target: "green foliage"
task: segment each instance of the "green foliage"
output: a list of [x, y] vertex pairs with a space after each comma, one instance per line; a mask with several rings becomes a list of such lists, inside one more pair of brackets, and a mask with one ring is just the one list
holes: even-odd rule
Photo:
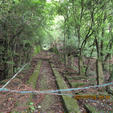
[[44, 33], [46, 28], [51, 22], [49, 21], [53, 19], [53, 16], [48, 16], [48, 14], [50, 11], [52, 15], [53, 13], [51, 9], [52, 8], [54, 8], [54, 5], [49, 6], [45, 1], [46, 0], [36, 0], [38, 1], [30, 0], [13, 0], [15, 1], [9, 0], [5, 0], [0, 2], [0, 6], [2, 10], [1, 9], [0, 16], [0, 44], [1, 42], [0, 49], [0, 62], [3, 64], [0, 64], [0, 68], [1, 66], [3, 67], [4, 75], [7, 76], [9, 75], [9, 71], [13, 68], [13, 72], [19, 67], [25, 63], [30, 61], [31, 58], [33, 53], [33, 49], [36, 48], [34, 54], [39, 53], [40, 49], [39, 45], [40, 46], [45, 38], [51, 36], [46, 34], [48, 33], [43, 34], [43, 31]]
[[35, 46], [34, 49], [34, 55], [38, 54], [40, 52], [41, 48], [40, 46]]
[[51, 48], [50, 47], [49, 51], [54, 52], [56, 54], [58, 54], [59, 53], [57, 48], [55, 47]]
[[[54, 43], [56, 44], [60, 42], [63, 43], [64, 49], [70, 50], [80, 50], [81, 55], [86, 56], [90, 56], [91, 54], [92, 48], [94, 48], [92, 55], [93, 57], [102, 58], [102, 62], [103, 61], [109, 58], [109, 55], [113, 54], [113, 38], [112, 40], [113, 34], [113, 7], [112, 9], [113, 2], [104, 0], [103, 1], [87, 0], [63, 0], [59, 1], [53, 0], [47, 4], [46, 0], [6, 0], [0, 2], [0, 10], [0, 62], [2, 63], [2, 67], [4, 67], [4, 72], [7, 67], [7, 72], [3, 75], [8, 75], [8, 72], [10, 69], [20, 67], [24, 63], [30, 61], [33, 55], [39, 52], [41, 46], [46, 45], [49, 47]], [[53, 49], [54, 52], [58, 53], [55, 47]]]
[[32, 102], [29, 103], [29, 108], [28, 112], [30, 113], [34, 113], [35, 109], [34, 103]]

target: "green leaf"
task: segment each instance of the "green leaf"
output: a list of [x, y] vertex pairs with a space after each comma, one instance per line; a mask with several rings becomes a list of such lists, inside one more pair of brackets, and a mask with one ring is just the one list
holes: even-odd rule
[[30, 101], [30, 105], [33, 105], [35, 103], [31, 102]]

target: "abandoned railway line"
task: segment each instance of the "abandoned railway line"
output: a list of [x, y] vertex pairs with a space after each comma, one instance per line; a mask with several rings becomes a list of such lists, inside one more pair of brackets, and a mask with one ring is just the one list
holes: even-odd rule
[[[45, 52], [43, 52], [41, 53], [35, 57], [33, 59], [31, 62], [30, 67], [29, 67], [18, 75], [7, 87], [10, 89], [25, 90], [34, 90], [43, 91], [61, 89], [66, 89], [76, 87], [83, 87], [88, 86], [87, 82], [83, 76], [82, 75], [80, 80], [80, 76], [73, 76], [77, 79], [72, 79], [73, 77], [72, 75], [68, 76], [68, 74], [64, 74], [60, 73], [59, 69], [63, 69], [62, 68], [60, 63], [59, 65], [59, 61], [54, 62], [55, 59], [51, 60], [53, 56], [51, 53]], [[40, 113], [38, 112], [45, 113], [87, 113], [91, 112], [92, 113], [94, 112], [87, 103], [83, 100], [77, 100], [74, 98], [67, 95], [58, 95], [54, 93], [50, 94], [18, 94], [7, 92], [4, 92], [0, 93], [0, 112], [7, 113], [15, 113], [19, 111], [23, 113], [23, 112], [28, 113], [30, 112], [35, 113]], [[72, 92], [64, 93], [67, 94], [72, 94], [74, 95], [84, 93], [89, 94], [86, 90], [84, 91]], [[109, 107], [110, 111], [112, 108], [110, 105]], [[92, 90], [92, 92], [95, 92], [95, 90]], [[62, 92], [58, 92], [59, 94]], [[3, 83], [6, 82], [5, 80]], [[57, 63], [57, 65], [54, 64]], [[1, 83], [0, 87], [2, 85]]]

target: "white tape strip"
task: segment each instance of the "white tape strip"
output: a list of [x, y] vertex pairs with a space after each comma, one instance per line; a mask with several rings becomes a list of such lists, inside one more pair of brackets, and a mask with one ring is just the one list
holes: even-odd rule
[[28, 63], [24, 65], [13, 77], [1, 88], [4, 88], [16, 77], [24, 68]]

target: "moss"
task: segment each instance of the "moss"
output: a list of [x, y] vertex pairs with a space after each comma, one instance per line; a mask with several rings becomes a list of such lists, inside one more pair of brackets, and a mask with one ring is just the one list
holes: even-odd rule
[[68, 79], [71, 80], [78, 80], [87, 79], [87, 77], [83, 76], [77, 76], [71, 77], [67, 76]]
[[40, 71], [41, 62], [40, 60], [34, 72], [31, 76], [28, 82], [28, 83], [32, 85], [33, 88], [35, 88], [38, 76]]
[[75, 88], [81, 86], [86, 85], [86, 83], [81, 83], [73, 82], [71, 83], [73, 88], [74, 86]]
[[[67, 109], [69, 113], [80, 113], [80, 110], [76, 100], [71, 97], [67, 96], [62, 96], [62, 97], [64, 101], [65, 106]], [[68, 88], [65, 82], [59, 73], [59, 71], [58, 73], [54, 67], [53, 70], [53, 71], [55, 75], [57, 83], [60, 89], [67, 89]]]
[[[33, 74], [31, 76], [28, 82], [32, 87], [33, 88], [35, 89], [36, 85], [36, 84], [40, 70], [41, 65], [41, 61], [39, 61], [38, 65], [37, 65], [35, 70]], [[28, 106], [30, 102], [31, 102], [34, 95], [35, 94], [31, 94], [28, 102], [27, 101]]]

